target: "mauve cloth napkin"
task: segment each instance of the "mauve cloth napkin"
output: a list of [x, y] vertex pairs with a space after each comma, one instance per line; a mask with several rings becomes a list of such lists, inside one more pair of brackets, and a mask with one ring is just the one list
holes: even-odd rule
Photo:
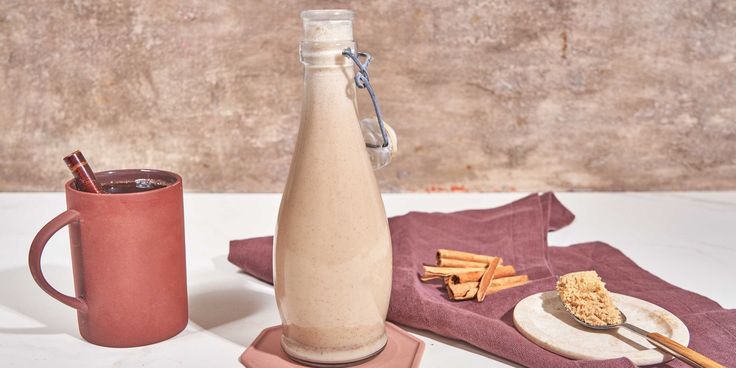
[[[605, 281], [610, 291], [630, 295], [662, 306], [682, 319], [690, 331], [690, 347], [729, 367], [736, 366], [736, 310], [726, 310], [710, 299], [676, 287], [645, 271], [612, 246], [599, 242], [581, 244], [565, 247], [548, 247], [546, 234], [570, 224], [575, 217], [550, 192], [542, 195], [531, 195], [507, 205], [492, 209], [462, 211], [453, 213], [426, 213], [414, 212], [389, 219], [393, 245], [393, 282], [388, 319], [394, 322], [466, 342], [497, 356], [530, 367], [636, 367], [625, 358], [602, 361], [575, 361], [549, 352], [529, 341], [515, 329], [512, 318], [514, 306], [523, 298], [535, 293], [554, 289], [557, 275], [583, 270], [596, 270]], [[520, 274], [528, 274], [532, 282], [497, 293], [483, 303], [449, 301], [438, 284], [422, 283], [419, 278], [423, 264], [434, 264], [436, 248], [448, 248], [501, 256], [507, 264], [513, 264]], [[267, 282], [272, 283], [272, 236], [252, 239], [231, 241], [229, 260], [247, 273]], [[662, 367], [686, 366], [678, 361], [671, 361]]]

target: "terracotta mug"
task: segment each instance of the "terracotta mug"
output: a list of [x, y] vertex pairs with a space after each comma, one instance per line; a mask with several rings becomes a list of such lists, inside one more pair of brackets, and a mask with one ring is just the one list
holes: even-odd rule
[[[183, 330], [188, 321], [182, 183], [180, 175], [164, 171], [152, 170], [116, 170], [95, 174], [102, 187], [111, 183], [129, 183], [139, 179], [161, 184], [166, 187], [135, 193], [95, 194], [77, 190], [72, 179], [65, 185], [67, 209], [48, 223], [38, 232], [31, 245], [29, 255], [29, 267], [36, 282], [46, 293], [65, 304], [77, 309], [79, 329], [82, 338], [94, 344], [112, 347], [128, 347], [146, 345], [168, 339]], [[41, 255], [48, 240], [60, 229], [68, 225], [69, 230], [76, 297], [64, 295], [52, 287], [44, 277], [41, 268]]]

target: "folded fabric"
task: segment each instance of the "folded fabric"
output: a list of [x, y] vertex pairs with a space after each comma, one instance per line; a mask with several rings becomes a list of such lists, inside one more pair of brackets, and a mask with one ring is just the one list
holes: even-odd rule
[[[492, 209], [462, 211], [453, 213], [426, 213], [414, 212], [389, 219], [393, 246], [393, 282], [388, 319], [394, 322], [466, 342], [497, 356], [530, 367], [636, 367], [626, 358], [602, 361], [581, 361], [571, 360], [545, 350], [523, 337], [514, 327], [512, 316], [514, 306], [523, 298], [535, 293], [554, 289], [557, 275], [584, 270], [596, 270], [605, 281], [609, 291], [633, 296], [659, 305], [681, 318], [690, 329], [690, 346], [726, 366], [736, 366], [736, 310], [725, 310], [715, 302], [697, 294], [675, 287], [642, 269], [615, 248], [603, 243], [595, 242], [563, 247], [548, 247], [546, 233], [569, 225], [575, 217], [550, 192], [542, 195], [531, 195], [507, 205]], [[529, 275], [530, 283], [494, 294], [491, 302], [450, 302], [438, 285], [422, 283], [418, 276], [422, 271], [422, 264], [434, 264], [436, 248], [449, 248], [484, 254], [501, 256], [506, 264], [513, 264], [519, 273]], [[231, 241], [228, 259], [247, 273], [268, 283], [272, 283], [272, 236], [252, 239]], [[685, 366], [680, 362], [672, 361], [661, 366], [665, 367]]]

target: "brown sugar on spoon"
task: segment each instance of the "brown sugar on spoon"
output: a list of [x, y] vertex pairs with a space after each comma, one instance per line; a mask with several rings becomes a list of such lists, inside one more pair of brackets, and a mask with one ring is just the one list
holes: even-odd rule
[[622, 322], [620, 313], [614, 305], [610, 295], [604, 284], [596, 271], [582, 271], [567, 274], [559, 278], [556, 288], [562, 301], [572, 314], [581, 320], [589, 324], [596, 326], [616, 325]]

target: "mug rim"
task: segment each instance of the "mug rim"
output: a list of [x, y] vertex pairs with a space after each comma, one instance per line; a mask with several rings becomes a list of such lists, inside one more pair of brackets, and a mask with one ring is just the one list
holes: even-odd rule
[[[133, 173], [157, 173], [172, 176], [175, 180], [174, 182], [161, 188], [158, 188], [141, 192], [123, 193], [114, 193], [115, 197], [126, 196], [143, 196], [161, 192], [162, 191], [171, 190], [175, 187], [181, 185], [182, 181], [182, 177], [178, 174], [170, 171], [155, 169], [147, 169], [117, 169], [94, 172], [95, 176], [108, 174]], [[76, 180], [72, 178], [65, 183], [65, 189], [69, 192], [73, 193], [76, 195], [87, 196], [91, 196], [94, 198], [100, 198], [100, 194], [82, 191], [74, 187], [72, 184]], [[102, 193], [104, 198], [106, 194], [113, 194], [111, 193]]]

